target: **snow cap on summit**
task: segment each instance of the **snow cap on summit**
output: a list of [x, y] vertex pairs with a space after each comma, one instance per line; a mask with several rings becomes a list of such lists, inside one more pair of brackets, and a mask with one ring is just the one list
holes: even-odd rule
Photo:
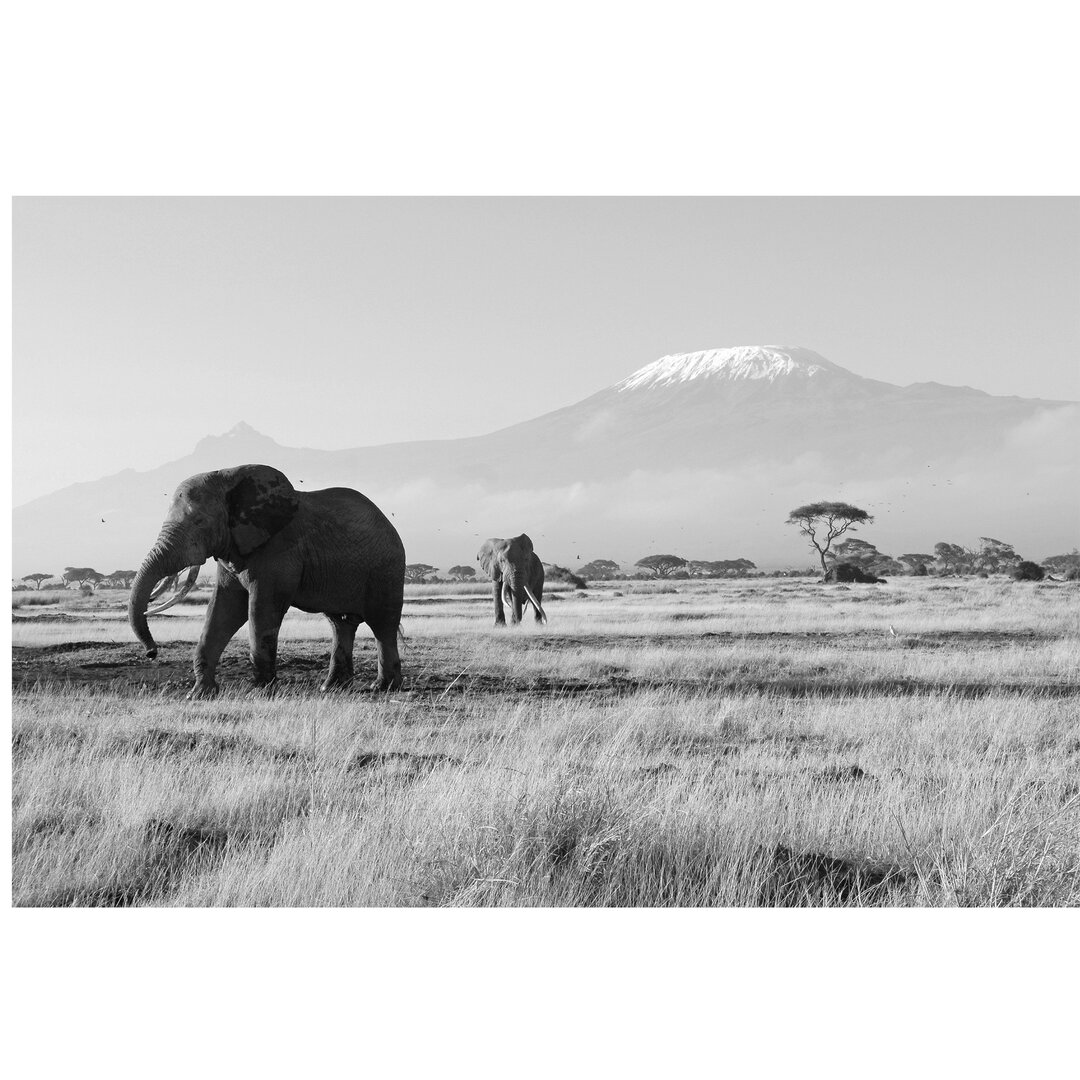
[[665, 356], [641, 368], [615, 386], [620, 391], [672, 385], [705, 377], [731, 380], [744, 379], [765, 379], [771, 382], [782, 376], [795, 375], [810, 377], [827, 372], [840, 372], [844, 370], [813, 351], [802, 347], [738, 346]]

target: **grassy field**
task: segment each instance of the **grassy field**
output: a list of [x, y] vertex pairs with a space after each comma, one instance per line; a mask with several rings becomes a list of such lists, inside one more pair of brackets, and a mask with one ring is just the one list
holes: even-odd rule
[[[282, 631], [279, 687], [272, 697], [249, 692], [244, 632], [230, 644], [221, 667], [222, 695], [212, 702], [184, 702], [205, 600], [175, 608], [152, 624], [163, 649], [157, 662], [144, 661], [123, 617], [126, 594], [16, 594], [13, 616], [13, 898], [16, 905], [276, 905], [927, 906], [1076, 905], [1080, 897], [1080, 588], [1071, 583], [898, 579], [884, 586], [821, 586], [806, 580], [610, 584], [545, 596], [550, 625], [499, 632], [491, 628], [490, 598], [482, 586], [410, 587], [405, 607], [404, 692], [317, 694], [330, 643], [324, 619], [291, 612]], [[357, 649], [358, 684], [374, 670], [373, 641], [361, 627]]]

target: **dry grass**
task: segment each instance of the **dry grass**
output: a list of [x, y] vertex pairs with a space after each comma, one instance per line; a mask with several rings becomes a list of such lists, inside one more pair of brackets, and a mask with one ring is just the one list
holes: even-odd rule
[[[117, 642], [117, 653], [132, 651], [125, 624], [103, 611], [85, 623], [15, 623], [15, 648], [44, 648], [57, 678], [15, 690], [13, 742], [13, 897], [17, 905], [532, 905], [675, 906], [730, 905], [1068, 905], [1080, 902], [1080, 735], [1077, 718], [1080, 589], [987, 581], [940, 584], [923, 580], [843, 591], [797, 582], [680, 583], [679, 592], [619, 585], [552, 602], [549, 627], [499, 633], [489, 628], [488, 597], [459, 587], [412, 596], [407, 604], [406, 693], [385, 697], [354, 692], [319, 698], [302, 678], [268, 699], [233, 681], [215, 702], [182, 702], [178, 689], [64, 682], [62, 640]], [[280, 652], [322, 649], [323, 620], [292, 614]], [[178, 643], [194, 641], [200, 623], [196, 610], [157, 620]]]

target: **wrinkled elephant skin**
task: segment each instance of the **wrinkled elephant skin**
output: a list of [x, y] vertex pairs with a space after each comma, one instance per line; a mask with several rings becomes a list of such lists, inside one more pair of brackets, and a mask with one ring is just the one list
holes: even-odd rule
[[354, 636], [361, 621], [369, 625], [377, 641], [378, 670], [373, 689], [398, 689], [402, 681], [397, 642], [403, 601], [405, 554], [398, 532], [377, 506], [360, 493], [345, 487], [298, 493], [283, 473], [267, 465], [247, 465], [196, 475], [179, 485], [157, 540], [141, 566], [130, 593], [129, 623], [151, 658], [158, 652], [147, 622], [147, 605], [157, 582], [212, 557], [217, 560], [217, 577], [194, 658], [195, 683], [190, 698], [216, 693], [215, 673], [223, 649], [246, 621], [256, 685], [267, 686], [276, 678], [277, 641], [281, 622], [290, 607], [327, 616], [334, 634], [330, 664], [323, 690], [345, 685], [352, 681]]

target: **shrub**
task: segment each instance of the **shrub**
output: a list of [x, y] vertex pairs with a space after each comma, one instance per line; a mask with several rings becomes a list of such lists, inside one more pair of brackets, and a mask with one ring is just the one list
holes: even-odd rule
[[581, 589], [587, 588], [587, 583], [585, 579], [575, 574], [567, 568], [554, 564], [544, 564], [546, 579], [550, 582], [563, 582], [571, 585], [576, 588]]
[[1013, 575], [1014, 579], [1020, 581], [1039, 581], [1043, 580], [1045, 573], [1043, 567], [1030, 561], [1024, 560], [1019, 563]]

